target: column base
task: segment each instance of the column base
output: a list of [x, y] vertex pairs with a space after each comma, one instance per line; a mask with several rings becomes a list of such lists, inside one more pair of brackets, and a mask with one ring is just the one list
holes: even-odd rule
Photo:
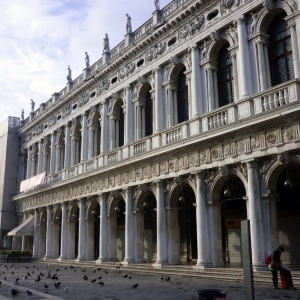
[[86, 261], [86, 259], [84, 258], [78, 258], [74, 260], [76, 261], [74, 262], [79, 262]]
[[108, 262], [108, 259], [103, 258], [99, 258], [99, 259], [95, 261], [96, 265], [102, 265], [100, 264], [104, 263]]
[[208, 268], [212, 268], [212, 265], [209, 263], [197, 263], [194, 267], [193, 265], [193, 270], [203, 270]]
[[59, 261], [66, 261], [68, 259], [65, 257], [60, 257], [56, 260]]
[[122, 261], [123, 266], [124, 265], [127, 265], [134, 264], [134, 260], [130, 260], [129, 259]]
[[156, 262], [153, 264], [152, 265], [153, 268], [155, 269], [159, 269], [163, 267], [164, 266], [168, 265], [168, 262], [166, 261], [159, 261], [161, 262]]
[[270, 271], [268, 267], [269, 266], [263, 265], [253, 265], [253, 271], [259, 271], [257, 272], [264, 271]]
[[41, 259], [46, 260], [52, 259], [52, 257], [50, 256], [45, 256]]

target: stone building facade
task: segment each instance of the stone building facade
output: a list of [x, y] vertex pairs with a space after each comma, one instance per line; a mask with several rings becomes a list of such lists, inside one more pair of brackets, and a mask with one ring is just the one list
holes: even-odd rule
[[[256, 270], [264, 266], [264, 258], [280, 243], [286, 247], [284, 261], [290, 264], [300, 264], [300, 243], [294, 229], [300, 226], [300, 133], [299, 128], [300, 104], [300, 13], [298, 0], [228, 0], [216, 1], [174, 0], [165, 7], [153, 13], [153, 17], [133, 32], [128, 32], [123, 41], [111, 50], [106, 45], [102, 58], [72, 81], [69, 77], [67, 86], [42, 105], [22, 122], [19, 134], [21, 140], [20, 155], [20, 180], [26, 180], [44, 172], [46, 176], [44, 182], [13, 197], [20, 226], [32, 226], [31, 234], [22, 237], [22, 249], [31, 248], [35, 257], [49, 259], [105, 262], [118, 260], [127, 263], [153, 262], [156, 267], [166, 264], [194, 263], [199, 268], [241, 264], [241, 220], [250, 219], [253, 263]], [[20, 234], [14, 230], [14, 241], [21, 240]]]

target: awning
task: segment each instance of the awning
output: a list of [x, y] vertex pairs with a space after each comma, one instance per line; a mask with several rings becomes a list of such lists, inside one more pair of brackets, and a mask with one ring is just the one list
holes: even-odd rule
[[34, 234], [34, 216], [31, 215], [31, 216], [18, 226], [7, 234], [9, 236], [33, 236]]
[[23, 191], [29, 190], [43, 183], [45, 176], [46, 173], [42, 173], [35, 176], [25, 180], [21, 182], [20, 188], [20, 192], [25, 192]]

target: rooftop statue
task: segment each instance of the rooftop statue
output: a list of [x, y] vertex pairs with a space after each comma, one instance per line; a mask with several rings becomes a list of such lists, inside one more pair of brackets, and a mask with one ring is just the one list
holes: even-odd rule
[[132, 32], [131, 18], [127, 13], [126, 15], [127, 19], [126, 30], [127, 34], [131, 34]]
[[159, 0], [154, 0], [154, 3], [156, 10], [160, 10], [160, 5]]
[[85, 58], [86, 64], [86, 68], [89, 69], [90, 67], [90, 62], [88, 52], [85, 52], [86, 57]]
[[33, 99], [31, 99], [31, 111], [34, 112], [35, 106], [35, 101], [34, 103]]
[[24, 121], [24, 109], [22, 109], [21, 118], [22, 121]]
[[68, 83], [71, 83], [72, 81], [72, 72], [70, 68], [70, 66], [68, 66], [68, 76], [67, 77]]
[[103, 40], [103, 53], [106, 53], [110, 51], [109, 40], [108, 34], [106, 32], [105, 37]]

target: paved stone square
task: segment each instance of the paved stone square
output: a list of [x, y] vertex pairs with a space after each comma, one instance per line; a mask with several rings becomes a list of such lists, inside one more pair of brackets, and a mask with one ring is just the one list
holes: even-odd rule
[[[176, 277], [172, 276], [169, 282], [162, 280], [160, 276], [133, 274], [129, 273], [127, 278], [122, 277], [128, 273], [120, 271], [118, 272], [109, 270], [106, 275], [104, 267], [99, 271], [100, 266], [94, 268], [75, 265], [74, 269], [69, 266], [62, 266], [58, 264], [52, 264], [47, 267], [45, 264], [37, 263], [15, 263], [12, 267], [12, 263], [0, 264], [0, 270], [1, 274], [0, 279], [2, 283], [0, 286], [0, 300], [13, 299], [31, 300], [46, 299], [82, 299], [86, 300], [101, 299], [110, 300], [133, 299], [185, 299], [194, 300], [198, 299], [198, 290], [210, 288], [217, 289], [223, 289], [227, 291], [227, 299], [234, 300], [240, 300], [245, 299], [243, 289], [243, 284], [238, 282], [226, 282], [184, 277]], [[261, 285], [255, 285], [256, 300], [279, 299], [300, 299], [300, 290], [274, 290], [271, 286]], [[53, 276], [56, 272], [59, 280], [52, 280], [47, 278], [49, 270]], [[21, 293], [14, 297], [11, 294], [12, 287]], [[40, 282], [34, 282], [42, 271], [43, 275]], [[61, 282], [61, 286], [58, 290], [54, 286], [54, 283]], [[22, 279], [27, 273], [31, 274], [26, 282]], [[14, 285], [16, 278], [20, 278], [20, 285]], [[32, 291], [32, 295], [28, 297], [26, 290]], [[138, 287], [135, 289], [131, 287], [138, 282]], [[66, 286], [70, 286], [68, 291], [64, 291]], [[84, 275], [88, 276], [88, 280], [83, 279]], [[104, 282], [103, 287], [97, 282]], [[95, 284], [89, 281], [96, 279]], [[46, 283], [49, 288], [45, 288]], [[101, 280], [97, 279], [102, 276]], [[5, 265], [10, 269], [6, 269]]]

